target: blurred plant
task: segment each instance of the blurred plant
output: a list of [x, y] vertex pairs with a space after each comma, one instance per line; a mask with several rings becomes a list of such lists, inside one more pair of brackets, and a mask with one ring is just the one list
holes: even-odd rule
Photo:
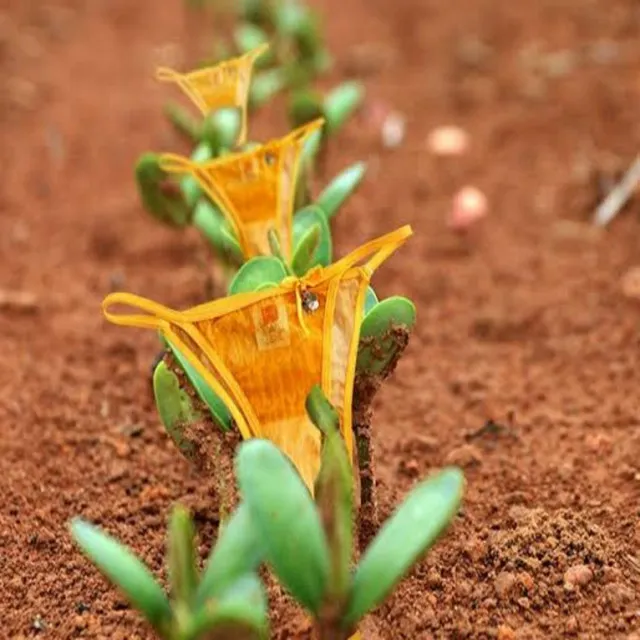
[[[226, 279], [230, 279], [246, 260], [233, 229], [219, 208], [204, 194], [194, 178], [189, 176], [177, 180], [161, 169], [159, 155], [147, 153], [140, 158], [136, 170], [138, 186], [145, 208], [160, 222], [178, 229], [192, 226], [198, 229], [211, 245], [223, 267]], [[310, 165], [316, 150], [317, 137], [312, 137], [304, 148], [301, 160], [302, 170], [297, 186], [296, 207], [292, 223], [293, 251], [290, 267], [296, 275], [303, 275], [311, 268], [318, 265], [325, 266], [331, 263], [333, 256], [330, 222], [342, 206], [356, 190], [362, 181], [366, 170], [364, 163], [356, 163], [348, 167], [336, 176], [314, 200], [310, 192], [308, 178]], [[212, 158], [211, 147], [200, 144], [190, 159], [199, 163]]]
[[229, 640], [234, 637], [249, 640], [266, 640], [268, 633], [267, 606], [265, 592], [256, 572], [262, 560], [262, 547], [253, 527], [246, 506], [240, 506], [224, 526], [202, 572], [197, 570], [197, 549], [194, 525], [188, 512], [182, 506], [176, 506], [171, 516], [168, 531], [167, 564], [171, 596], [171, 601], [146, 566], [126, 547], [94, 526], [79, 518], [74, 519], [70, 526], [72, 535], [78, 545], [106, 577], [117, 586], [130, 602], [149, 622], [161, 638], [168, 640]]
[[351, 564], [353, 549], [353, 490], [350, 463], [339, 429], [338, 415], [323, 395], [319, 387], [314, 387], [307, 398], [307, 412], [323, 435], [322, 464], [315, 488], [315, 503], [288, 459], [268, 440], [249, 440], [241, 445], [236, 461], [236, 470], [239, 486], [257, 533], [264, 544], [265, 558], [278, 578], [298, 602], [312, 614], [317, 640], [344, 640], [350, 637], [363, 617], [385, 600], [399, 582], [437, 539], [453, 518], [460, 504], [464, 481], [461, 471], [455, 468], [447, 468], [419, 484], [384, 525], [352, 571]]

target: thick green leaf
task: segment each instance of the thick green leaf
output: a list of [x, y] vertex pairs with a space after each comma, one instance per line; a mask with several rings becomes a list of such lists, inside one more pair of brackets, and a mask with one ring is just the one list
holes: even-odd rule
[[207, 640], [267, 640], [269, 631], [266, 592], [257, 576], [249, 574], [242, 577], [228, 588], [218, 597], [210, 601], [196, 612], [187, 631], [184, 635], [184, 640], [198, 640], [205, 631]]
[[162, 360], [157, 366], [153, 375], [153, 386], [156, 405], [162, 422], [166, 430], [177, 446], [185, 455], [189, 456], [193, 449], [192, 445], [184, 436], [186, 428], [192, 423], [202, 419], [202, 415], [193, 407], [191, 400], [186, 392], [180, 389], [178, 378], [167, 367]]
[[315, 130], [304, 142], [300, 161], [302, 166], [311, 166], [321, 147], [322, 135], [322, 130]]
[[374, 290], [371, 286], [368, 286], [366, 292], [365, 296], [364, 311], [365, 316], [377, 305], [379, 301], [377, 296]]
[[327, 125], [327, 129], [330, 134], [337, 132], [357, 109], [361, 104], [364, 98], [364, 89], [361, 83], [354, 81], [349, 81], [340, 85], [330, 92], [325, 99], [324, 104], [324, 113]]
[[319, 386], [315, 385], [307, 396], [306, 409], [311, 421], [323, 432], [323, 441], [320, 471], [315, 486], [315, 499], [329, 546], [331, 561], [331, 569], [327, 591], [327, 600], [338, 605], [342, 604], [347, 596], [350, 584], [350, 563], [352, 554], [353, 534], [352, 530], [353, 488], [352, 471], [345, 445], [340, 430], [340, 423], [338, 414], [326, 398]]
[[216, 424], [225, 431], [230, 430], [232, 423], [232, 418], [230, 412], [220, 398], [210, 387], [201, 375], [191, 364], [181, 352], [169, 341], [169, 347], [194, 388], [201, 399], [208, 407]]
[[287, 274], [286, 270], [281, 260], [272, 256], [257, 256], [244, 263], [234, 277], [229, 286], [228, 295], [234, 295], [239, 293], [256, 291], [256, 288], [266, 283], [280, 282]]
[[362, 181], [366, 171], [366, 164], [361, 161], [352, 165], [339, 174], [321, 193], [315, 202], [324, 212], [328, 219], [331, 219], [348, 198], [352, 195]]
[[[248, 22], [242, 22], [234, 31], [234, 40], [237, 47], [241, 54], [248, 53], [269, 42], [269, 36], [263, 29], [256, 25]], [[256, 68], [263, 68], [268, 65], [273, 61], [273, 53], [268, 49], [265, 53], [258, 57], [254, 64]]]
[[324, 116], [322, 100], [322, 95], [304, 88], [293, 92], [291, 96], [289, 107], [289, 118], [292, 128], [297, 128]]
[[164, 108], [165, 115], [177, 131], [188, 139], [193, 143], [199, 142], [201, 130], [199, 121], [179, 105], [172, 103], [167, 103]]
[[[186, 176], [180, 179], [180, 184], [182, 192], [189, 207], [192, 209], [197, 205], [198, 201], [203, 194], [201, 188], [195, 178], [191, 176]], [[191, 156], [191, 161], [198, 163], [203, 163], [211, 159], [213, 156], [210, 146], [205, 142], [200, 142]]]
[[242, 495], [250, 510], [251, 518], [257, 532], [264, 544], [265, 557], [282, 583], [302, 605], [314, 613], [318, 613], [323, 601], [330, 571], [330, 555], [318, 513], [307, 489], [288, 458], [270, 440], [252, 439], [241, 444], [236, 461], [236, 473]]
[[354, 575], [351, 596], [344, 619], [345, 628], [352, 627], [369, 611], [381, 603], [411, 568], [434, 543], [453, 518], [461, 502], [464, 480], [462, 472], [456, 468], [448, 468], [421, 483], [413, 489], [405, 501], [383, 527], [364, 554]]
[[277, 30], [281, 36], [294, 36], [299, 29], [303, 26], [306, 20], [307, 8], [295, 0], [284, 0], [275, 4], [275, 22]]
[[262, 561], [263, 557], [263, 546], [252, 522], [248, 507], [242, 503], [231, 516], [220, 533], [217, 542], [211, 552], [198, 587], [196, 598], [197, 605], [202, 606], [206, 601], [219, 596], [241, 577], [256, 570]]
[[365, 316], [360, 329], [360, 342], [357, 361], [357, 371], [372, 374], [378, 374], [385, 370], [397, 353], [399, 346], [391, 330], [395, 327], [403, 327], [409, 331], [414, 326], [416, 319], [416, 312], [415, 305], [408, 299], [401, 297], [391, 297], [380, 302]]
[[194, 525], [188, 510], [180, 505], [176, 505], [173, 510], [169, 524], [167, 556], [168, 560], [168, 569], [172, 595], [175, 601], [186, 608], [189, 608], [196, 590], [198, 579], [198, 574], [196, 560], [195, 533]]
[[136, 182], [141, 199], [145, 208], [150, 213], [159, 221], [165, 224], [176, 227], [186, 227], [191, 221], [191, 208], [186, 201], [177, 184], [160, 168], [157, 155], [152, 153], [145, 153], [139, 159], [135, 168]]
[[270, 100], [277, 94], [284, 89], [287, 83], [287, 77], [285, 72], [281, 67], [258, 72], [254, 77], [249, 92], [249, 102], [251, 109], [256, 109], [262, 106]]
[[321, 239], [322, 229], [319, 224], [312, 224], [295, 244], [291, 263], [291, 267], [294, 273], [299, 276], [303, 276], [313, 265], [313, 260]]
[[239, 243], [230, 229], [228, 224], [217, 207], [207, 200], [201, 199], [194, 210], [193, 223], [205, 236], [219, 255], [223, 261], [231, 265], [241, 265], [244, 261], [244, 257]]
[[231, 107], [218, 109], [206, 117], [203, 123], [202, 130], [202, 140], [206, 142], [212, 150], [214, 156], [219, 154], [222, 149], [230, 149], [234, 147], [240, 131], [241, 121], [241, 115], [239, 109]]
[[320, 239], [314, 256], [307, 269], [317, 265], [326, 266], [331, 263], [333, 250], [331, 232], [326, 218], [321, 210], [316, 205], [310, 205], [296, 212], [293, 218], [293, 240], [294, 252], [296, 252], [301, 239], [306, 235], [313, 226], [319, 226], [321, 230]]
[[96, 527], [79, 518], [74, 518], [71, 523], [71, 533], [77, 544], [99, 569], [107, 577], [118, 587], [136, 609], [138, 609], [162, 636], [167, 629], [172, 619], [172, 611], [167, 597], [146, 566], [126, 547]]

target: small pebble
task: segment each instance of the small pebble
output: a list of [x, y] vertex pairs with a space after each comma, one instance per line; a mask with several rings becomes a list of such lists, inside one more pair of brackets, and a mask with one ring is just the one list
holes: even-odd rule
[[431, 153], [437, 156], [459, 156], [466, 152], [469, 146], [469, 136], [465, 130], [456, 126], [442, 126], [432, 130], [427, 139], [427, 147]]
[[487, 199], [483, 192], [476, 188], [471, 186], [465, 186], [454, 197], [453, 203], [447, 221], [447, 226], [454, 231], [459, 232], [465, 232], [479, 220], [486, 216], [488, 211], [488, 206]]
[[621, 281], [622, 292], [626, 297], [640, 300], [640, 266], [634, 266], [625, 273]]
[[501, 599], [507, 597], [517, 584], [517, 578], [515, 574], [504, 571], [498, 574], [494, 582], [494, 587], [497, 594]]
[[26, 291], [18, 291], [0, 290], [0, 310], [8, 310], [30, 312], [37, 310], [38, 306], [38, 301], [34, 293]]
[[381, 132], [382, 142], [384, 147], [390, 149], [399, 147], [405, 138], [406, 128], [406, 120], [402, 114], [391, 111], [386, 117], [383, 123]]
[[465, 444], [451, 451], [446, 458], [448, 464], [452, 464], [465, 467], [480, 465], [482, 461], [482, 455], [479, 449], [473, 445]]
[[590, 583], [594, 577], [593, 572], [587, 565], [582, 564], [578, 565], [574, 565], [567, 570], [564, 575], [564, 586], [565, 590], [570, 591], [574, 590], [577, 587], [583, 587]]
[[573, 635], [577, 633], [579, 629], [579, 625], [576, 616], [572, 616], [566, 621], [565, 629], [567, 633]]

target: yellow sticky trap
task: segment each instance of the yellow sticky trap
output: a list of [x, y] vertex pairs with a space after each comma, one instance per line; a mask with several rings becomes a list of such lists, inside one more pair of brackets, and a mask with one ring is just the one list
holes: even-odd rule
[[[352, 403], [358, 344], [366, 290], [372, 274], [413, 232], [408, 225], [359, 247], [345, 258], [325, 268], [317, 267], [301, 278], [289, 277], [277, 286], [261, 292], [243, 293], [217, 300], [180, 312], [130, 293], [115, 293], [104, 298], [103, 309], [106, 318], [116, 324], [157, 330], [177, 347], [228, 407], [243, 438], [259, 437], [272, 440], [292, 461], [311, 492], [320, 467], [320, 434], [307, 415], [305, 405], [307, 395], [314, 384], [319, 384], [340, 415], [341, 429], [350, 458], [353, 464]], [[113, 304], [123, 304], [141, 310], [139, 314], [120, 314], [109, 311]]]
[[176, 82], [201, 112], [203, 116], [207, 116], [211, 111], [226, 107], [238, 107], [241, 112], [241, 127], [238, 140], [238, 145], [245, 144], [247, 133], [247, 124], [248, 98], [254, 61], [267, 50], [269, 45], [265, 44], [241, 56], [222, 62], [215, 66], [197, 70], [184, 74], [165, 67], [158, 68], [156, 72], [156, 78], [161, 81]]
[[197, 163], [185, 157], [174, 154], [161, 154], [160, 167], [168, 173], [187, 173], [194, 177], [209, 196], [222, 209], [238, 238], [246, 259], [259, 255], [271, 255], [268, 236], [270, 230], [276, 231], [286, 260], [290, 260], [292, 251], [292, 218], [301, 151], [308, 137], [323, 125], [324, 119], [318, 119], [292, 131], [285, 137], [273, 140], [250, 151], [230, 155], [202, 163]]

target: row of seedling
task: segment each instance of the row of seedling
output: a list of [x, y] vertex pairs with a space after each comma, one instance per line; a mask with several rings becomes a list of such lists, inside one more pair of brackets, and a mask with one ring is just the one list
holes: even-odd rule
[[[192, 521], [183, 508], [175, 508], [169, 527], [167, 558], [170, 598], [130, 551], [87, 523], [75, 521], [72, 532], [83, 549], [124, 592], [163, 638], [268, 638], [268, 613], [260, 569], [266, 563], [281, 583], [312, 616], [317, 638], [339, 640], [357, 634], [358, 621], [382, 600], [431, 545], [456, 512], [464, 483], [459, 470], [447, 469], [418, 485], [392, 518], [380, 528], [376, 507], [375, 463], [371, 434], [372, 400], [382, 381], [392, 373], [408, 342], [416, 318], [413, 302], [400, 296], [379, 300], [369, 281], [373, 273], [412, 233], [406, 226], [364, 244], [336, 260], [330, 222], [363, 180], [366, 165], [357, 162], [318, 190], [322, 150], [363, 99], [360, 85], [344, 84], [323, 100], [314, 98], [307, 85], [327, 59], [317, 32], [308, 32], [307, 15], [296, 3], [243, 2], [245, 22], [235, 36], [241, 50], [236, 56], [185, 74], [166, 68], [158, 70], [158, 79], [175, 83], [202, 113], [197, 121], [172, 108], [172, 118], [190, 137], [195, 147], [191, 155], [144, 153], [135, 170], [143, 205], [159, 221], [176, 227], [197, 226], [211, 247], [225, 291], [215, 299], [182, 312], [130, 293], [112, 293], [103, 303], [104, 314], [112, 323], [156, 330], [163, 344], [162, 358], [154, 365], [153, 388], [160, 420], [180, 451], [214, 481], [221, 521], [218, 540], [202, 571], [198, 570]], [[248, 122], [260, 74], [281, 72], [292, 92], [292, 132], [265, 142], [248, 142]], [[135, 309], [132, 314], [113, 309], [124, 306]], [[292, 72], [297, 65], [307, 73]]]

